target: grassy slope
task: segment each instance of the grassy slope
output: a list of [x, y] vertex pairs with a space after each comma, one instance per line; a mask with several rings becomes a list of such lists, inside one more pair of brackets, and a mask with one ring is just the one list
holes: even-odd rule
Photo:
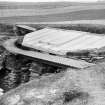
[[105, 9], [105, 6], [103, 5], [96, 5], [98, 6], [94, 5], [96, 6], [93, 5], [89, 6], [91, 5], [87, 6], [71, 6], [58, 8], [48, 9], [33, 9], [35, 8], [31, 9], [2, 9], [0, 12], [0, 17], [6, 17], [21, 16], [30, 16], [45, 15], [60, 14], [72, 12], [82, 11], [87, 10], [98, 10]]
[[94, 20], [99, 19], [105, 19], [105, 9], [101, 10], [89, 10], [74, 12], [70, 12], [59, 14], [42, 15], [32, 16], [24, 16], [10, 17], [4, 17], [6, 18], [2, 17], [0, 18], [0, 22], [12, 23], [19, 22], [53, 22], [62, 21], [66, 21], [81, 20], [92, 20], [96, 19]]
[[[65, 21], [76, 20], [83, 19], [81, 20], [88, 19], [104, 19], [105, 15], [104, 11], [105, 9], [103, 9], [101, 10], [100, 8], [104, 7], [105, 3], [98, 3], [100, 4], [94, 3], [90, 4], [91, 3], [87, 4], [77, 3], [63, 2], [57, 3], [59, 2], [55, 3], [56, 2], [52, 3], [16, 3], [12, 2], [14, 3], [1, 2], [0, 5], [0, 10], [1, 8], [0, 12], [3, 14], [6, 14], [8, 16], [5, 18], [3, 17], [0, 18], [0, 22], [12, 23], [19, 22], [42, 22], [59, 21]], [[76, 7], [80, 6], [80, 8], [84, 6], [88, 6], [89, 5], [89, 9], [90, 9], [90, 6], [93, 6], [93, 4], [95, 8], [95, 5], [97, 9], [96, 10], [86, 10], [81, 11], [81, 9], [77, 13], [78, 8]], [[41, 15], [36, 16], [34, 12], [36, 11], [37, 9], [40, 13], [41, 12], [40, 14]], [[15, 16], [17, 11], [16, 9], [20, 9], [20, 11], [21, 11], [22, 8], [23, 12], [19, 12], [18, 12], [17, 16]], [[34, 15], [30, 16], [31, 11], [27, 11], [31, 9], [35, 10], [33, 11]], [[23, 15], [22, 14], [24, 15], [24, 10], [25, 12], [26, 10], [26, 16], [21, 16]], [[54, 11], [56, 12], [56, 11], [59, 13], [54, 14]], [[14, 13], [11, 12], [11, 10], [12, 9], [13, 9]], [[65, 7], [69, 9], [64, 10]], [[58, 10], [58, 8], [61, 8], [61, 10]], [[5, 11], [5, 10], [7, 11], [8, 10], [7, 14]], [[11, 17], [11, 13], [14, 15], [12, 16]], [[73, 9], [71, 11], [71, 8], [75, 8]], [[19, 17], [18, 14], [21, 14]], [[97, 5], [101, 5], [100, 7]], [[45, 11], [46, 12], [43, 12], [41, 11]], [[2, 10], [3, 8], [4, 12]], [[9, 16], [10, 14], [10, 17], [7, 17]], [[7, 9], [9, 8], [9, 10]], [[86, 9], [85, 7], [84, 9]], [[97, 10], [98, 8], [99, 10]], [[49, 14], [48, 12], [49, 10]], [[53, 12], [51, 12], [52, 10]], [[76, 12], [73, 12], [74, 11]], [[42, 16], [41, 14], [42, 13]]]
[[[13, 2], [9, 3], [11, 2], [0, 2], [0, 9], [21, 9], [19, 8], [24, 9], [49, 9], [63, 7], [72, 6], [72, 3], [65, 2], [55, 3], [56, 2], [52, 3], [23, 3], [15, 2], [17, 3]], [[75, 4], [75, 6], [77, 5], [79, 4]], [[74, 4], [73, 5], [74, 7]]]
[[16, 2], [0, 2], [0, 9], [21, 9], [19, 8], [24, 9], [49, 9], [63, 7], [72, 6], [76, 6], [91, 5], [100, 5], [98, 4], [103, 5], [105, 4], [105, 3], [90, 3], [92, 4], [88, 3], [82, 3], [68, 2], [48, 2], [36, 3], [32, 3], [28, 2], [30, 3], [22, 2], [24, 3], [20, 2], [22, 3]]

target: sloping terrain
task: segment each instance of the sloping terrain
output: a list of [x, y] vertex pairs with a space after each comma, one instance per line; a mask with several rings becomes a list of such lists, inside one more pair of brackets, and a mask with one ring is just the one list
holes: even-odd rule
[[[16, 88], [14, 87], [19, 86], [18, 88], [12, 90], [4, 94], [0, 99], [0, 105], [53, 105], [105, 105], [105, 99], [104, 101], [105, 93], [105, 80], [104, 82], [105, 74], [105, 63], [99, 64], [95, 66], [84, 69], [78, 69], [80, 70], [70, 68], [66, 69], [66, 72], [55, 73], [55, 71], [51, 72], [54, 73], [47, 76], [41, 75], [47, 73], [51, 70], [52, 70], [47, 64], [47, 72], [45, 67], [43, 71], [41, 71], [43, 67], [43, 65], [39, 63], [38, 65], [36, 62], [30, 61], [24, 57], [15, 55], [8, 52], [3, 49], [4, 53], [3, 51], [1, 58], [1, 61], [4, 60], [2, 64], [0, 65], [5, 67], [5, 68], [1, 70], [3, 71], [8, 68], [9, 70], [7, 71], [11, 74], [8, 77], [1, 79], [7, 79], [11, 80], [7, 84], [11, 85], [9, 89]], [[77, 6], [70, 10], [72, 8], [68, 6], [70, 4], [66, 3], [64, 7], [58, 4], [56, 5], [58, 5], [57, 9], [53, 9], [55, 8], [55, 4], [51, 6], [42, 6], [45, 10], [37, 10], [40, 11], [45, 11], [42, 15], [37, 13], [37, 16], [29, 13], [30, 11], [25, 9], [24, 11], [23, 8], [23, 3], [20, 7], [18, 6], [14, 7], [14, 4], [2, 7], [3, 11], [3, 13], [1, 9], [0, 11], [3, 15], [1, 16], [0, 21], [2, 23], [8, 23], [12, 24], [19, 23], [25, 23], [32, 24], [36, 22], [38, 26], [49, 26], [53, 24], [53, 27], [59, 25], [63, 28], [69, 29], [73, 29], [87, 31], [95, 33], [100, 33], [100, 36], [101, 35], [105, 34], [105, 20], [104, 22], [105, 16], [105, 10], [104, 3], [100, 4], [91, 4], [92, 9], [91, 7], [90, 9], [90, 4], [74, 4], [73, 5]], [[25, 73], [30, 74], [25, 71], [29, 70], [30, 69], [38, 74], [39, 74], [37, 79], [35, 76], [34, 80], [21, 86], [18, 85], [21, 83], [14, 76], [16, 73], [18, 69], [18, 73], [23, 72], [23, 74], [22, 75], [18, 74], [18, 79], [25, 78], [24, 73]], [[14, 13], [11, 13], [12, 10], [7, 10], [7, 8], [13, 9], [15, 8]], [[30, 80], [24, 79], [23, 83], [27, 82]], [[16, 14], [16, 9], [21, 9], [20, 10], [18, 10], [19, 16], [18, 14]], [[63, 24], [63, 25], [59, 23], [56, 24], [56, 22], [61, 22], [62, 20]], [[57, 10], [60, 10], [55, 14], [53, 12]], [[17, 83], [17, 85], [15, 86], [10, 84]], [[78, 9], [77, 5], [79, 5], [80, 6], [78, 7], [83, 9]], [[6, 11], [8, 12], [7, 16], [6, 18], [6, 14], [5, 10]], [[91, 23], [96, 25], [90, 26]], [[65, 8], [67, 8], [67, 10], [65, 13]], [[47, 9], [51, 9], [46, 11], [46, 7]], [[20, 14], [22, 14], [26, 16], [24, 16], [20, 15]], [[54, 70], [58, 68], [53, 68], [53, 70]], [[36, 6], [36, 8], [38, 8], [39, 9], [40, 8]], [[39, 21], [41, 23], [39, 24], [38, 23]], [[85, 7], [84, 5], [86, 5], [86, 9]], [[25, 14], [23, 14], [24, 12], [25, 10]], [[97, 19], [99, 20], [101, 21], [97, 21]], [[99, 25], [101, 22], [101, 26]], [[82, 25], [80, 24], [84, 24], [84, 26]], [[6, 28], [4, 31], [7, 30]], [[3, 89], [6, 89], [6, 85], [5, 88]], [[21, 11], [22, 8], [23, 11]], [[28, 6], [24, 7], [25, 8]], [[32, 7], [27, 7], [30, 8]], [[4, 15], [5, 17], [2, 16]], [[102, 21], [100, 20], [103, 19]], [[72, 20], [77, 20], [75, 21]], [[91, 20], [96, 20], [94, 21]], [[73, 23], [72, 25], [70, 24]], [[73, 24], [78, 24], [76, 25]], [[14, 74], [13, 76], [12, 73]], [[25, 75], [28, 76], [30, 75]], [[12, 80], [17, 80], [15, 81]]]
[[[13, 5], [11, 3], [11, 9], [4, 8], [0, 10], [0, 22], [12, 23], [17, 22], [41, 22], [62, 21], [79, 20], [83, 20], [83, 19], [87, 20], [91, 19], [89, 20], [100, 19], [104, 19], [105, 15], [104, 11], [105, 11], [104, 3], [94, 4], [95, 3], [91, 4], [80, 4], [80, 6], [77, 2], [76, 6], [74, 6], [75, 4], [68, 6], [70, 5], [64, 6], [61, 2], [62, 6], [60, 7], [59, 7], [57, 3], [56, 5], [58, 6], [57, 8], [52, 7], [51, 9], [47, 8], [41, 9], [44, 5], [48, 5], [48, 4], [44, 4], [42, 3], [40, 8], [39, 7], [38, 9], [36, 5], [34, 9], [34, 7], [29, 9], [26, 9], [25, 4], [23, 7], [25, 8], [12, 8]], [[1, 6], [5, 6], [5, 5], [1, 3]], [[52, 5], [55, 5], [55, 4], [52, 4]], [[46, 7], [48, 7], [48, 6], [44, 6]], [[63, 4], [65, 5], [65, 3]], [[8, 5], [10, 5], [9, 3]], [[49, 4], [50, 6], [51, 4]], [[27, 7], [29, 7], [28, 5]]]
[[6, 93], [0, 100], [0, 105], [36, 105], [34, 104], [41, 105], [104, 105], [105, 103], [104, 96], [105, 98], [105, 88], [104, 86], [105, 80], [104, 81], [105, 76], [105, 64], [103, 63], [101, 64], [99, 64], [96, 66], [81, 70], [69, 69], [64, 73], [63, 72], [59, 74], [53, 75], [51, 75], [47, 77], [41, 77], [38, 81], [38, 79], [31, 81], [28, 83], [17, 88], [16, 89]]
[[32, 2], [34, 3], [30, 2], [26, 3], [28, 2], [0, 2], [0, 9], [50, 9], [62, 7], [74, 6], [78, 6], [91, 5], [104, 5], [105, 3], [104, 2], [92, 3], [81, 3], [77, 2], [79, 3], [73, 2], [66, 2], [68, 1], [64, 2], [45, 2], [41, 1], [43, 2], [38, 3], [40, 2], [36, 3], [38, 2]]

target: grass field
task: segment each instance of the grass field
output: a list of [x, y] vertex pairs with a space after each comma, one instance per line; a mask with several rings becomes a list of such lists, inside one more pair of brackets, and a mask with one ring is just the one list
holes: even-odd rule
[[66, 21], [81, 20], [88, 20], [105, 19], [105, 9], [101, 9], [97, 10], [87, 10], [74, 12], [62, 13], [58, 14], [60, 13], [56, 14], [44, 15], [30, 16], [19, 16], [5, 17], [1, 17], [0, 19], [0, 23], [9, 23], [24, 22], [51, 22]]
[[50, 9], [63, 7], [74, 6], [81, 6], [86, 5], [84, 6], [89, 5], [105, 5], [105, 3], [101, 2], [95, 3], [81, 3], [77, 2], [79, 3], [73, 2], [45, 2], [41, 1], [43, 2], [37, 3], [27, 2], [29, 3], [23, 2], [24, 3], [20, 2], [22, 3], [16, 2], [10, 2], [12, 3], [8, 2], [0, 2], [0, 9]]
[[[26, 24], [32, 26], [36, 28], [41, 28], [47, 26], [55, 27], [59, 27], [65, 29], [70, 29], [84, 31], [96, 33], [103, 35], [105, 34], [105, 3], [101, 3], [97, 4], [97, 3], [92, 4], [72, 3], [65, 2], [57, 3], [35, 3], [37, 4], [29, 3], [7, 3], [2, 2], [1, 4], [0, 2], [0, 33], [1, 37], [0, 38], [1, 44], [3, 43], [5, 38], [8, 36], [12, 37], [13, 34], [14, 36], [13, 29], [13, 25], [16, 24]], [[35, 91], [41, 91], [42, 91], [42, 88], [39, 90], [39, 86], [42, 86], [44, 90], [45, 88], [49, 86], [53, 86], [50, 84], [54, 83], [54, 85], [58, 84], [60, 86], [59, 84], [68, 88], [68, 84], [69, 84], [71, 80], [71, 83], [69, 87], [74, 86], [75, 86], [75, 82], [77, 87], [78, 85], [78, 89], [82, 89], [82, 87], [89, 95], [87, 96], [93, 96], [93, 99], [95, 96], [95, 104], [93, 100], [92, 99], [92, 104], [90, 101], [88, 105], [104, 105], [104, 99], [105, 95], [103, 96], [102, 96], [105, 89], [99, 87], [103, 87], [105, 83], [104, 82], [104, 78], [101, 78], [105, 75], [104, 70], [105, 66], [104, 64], [102, 65], [98, 65], [94, 67], [87, 69], [89, 68], [82, 70], [71, 70], [70, 68], [70, 74], [68, 71], [67, 75], [62, 74], [68, 78], [63, 80], [65, 80], [64, 83], [62, 78], [62, 82], [58, 82], [56, 83], [57, 78], [59, 79], [61, 74], [56, 75], [52, 76], [46, 78], [46, 76], [40, 81], [39, 81], [39, 85], [37, 85], [38, 81], [36, 80], [33, 81], [21, 86], [15, 90], [11, 91], [3, 96], [0, 100], [0, 105], [16, 105], [12, 102], [17, 101], [18, 105], [27, 105], [35, 105], [35, 104], [39, 105], [43, 105], [45, 104], [38, 103], [33, 99], [35, 98]], [[9, 70], [9, 71], [13, 69], [13, 72], [19, 65], [19, 70], [22, 70], [20, 66], [24, 63], [18, 61], [17, 56], [16, 58], [16, 62], [18, 63], [14, 63], [15, 60], [10, 56], [10, 60], [6, 57], [7, 61], [7, 65], [6, 66]], [[11, 85], [7, 86], [10, 90], [10, 86], [14, 89], [14, 82], [13, 78], [7, 78], [8, 79], [7, 81], [9, 85], [9, 79], [10, 79], [10, 84]], [[2, 62], [6, 55], [10, 55], [6, 52], [5, 52], [1, 54], [0, 62]], [[77, 99], [77, 104], [75, 101], [75, 97], [73, 103], [75, 104], [69, 103], [65, 104], [65, 105], [69, 105], [69, 104], [73, 105], [77, 105], [79, 101]], [[0, 48], [4, 50], [1, 50], [0, 51], [2, 52], [5, 50], [1, 46]], [[11, 77], [15, 77], [14, 74], [12, 75], [8, 75]], [[5, 37], [3, 36], [8, 33], [10, 34]], [[71, 98], [74, 96], [72, 95], [76, 96], [75, 94], [71, 94]], [[52, 105], [58, 105], [59, 100], [57, 104], [57, 102]], [[70, 98], [70, 94], [69, 97], [67, 94], [67, 99]], [[38, 86], [38, 90], [33, 90], [36, 89], [37, 86]], [[22, 62], [24, 59], [21, 58]], [[19, 79], [21, 78], [19, 74]], [[77, 80], [78, 78], [79, 76], [79, 81]], [[31, 92], [31, 88], [32, 90], [33, 88], [32, 93]], [[77, 91], [80, 92], [78, 91], [82, 92], [82, 90]], [[33, 103], [29, 101], [34, 101]], [[60, 105], [64, 105], [64, 103], [63, 104], [59, 104]], [[24, 96], [28, 96], [28, 98], [26, 97]], [[59, 91], [62, 92], [62, 90]], [[21, 101], [18, 100], [21, 99]], [[92, 92], [89, 91], [91, 90]], [[32, 94], [33, 96], [30, 95]], [[79, 99], [81, 98], [80, 96]], [[51, 104], [50, 102], [49, 105]]]
[[8, 23], [25, 22], [50, 22], [65, 21], [82, 20], [89, 20], [100, 19], [104, 19], [105, 17], [105, 3], [94, 3], [90, 4], [74, 3], [67, 2], [55, 3], [37, 3], [36, 4], [32, 3], [26, 4], [28, 3], [19, 4], [21, 3], [5, 3], [1, 2], [0, 5], [0, 23]]

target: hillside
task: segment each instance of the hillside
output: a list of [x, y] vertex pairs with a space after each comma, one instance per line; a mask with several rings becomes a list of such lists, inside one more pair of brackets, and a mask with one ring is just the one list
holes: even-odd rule
[[25, 22], [47, 22], [64, 21], [81, 20], [89, 20], [100, 19], [104, 19], [105, 17], [105, 3], [74, 3], [68, 2], [46, 3], [13, 3], [15, 2], [9, 3], [5, 2], [1, 2], [0, 5], [0, 22], [3, 23], [8, 23]]

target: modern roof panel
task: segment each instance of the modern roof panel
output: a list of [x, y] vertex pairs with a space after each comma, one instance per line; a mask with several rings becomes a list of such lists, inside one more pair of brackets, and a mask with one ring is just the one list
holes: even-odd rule
[[44, 51], [51, 53], [58, 54], [64, 54], [68, 51], [72, 51], [73, 53], [73, 51], [82, 50], [98, 48], [105, 46], [105, 36], [98, 36], [98, 35], [86, 32], [77, 31], [71, 30], [65, 31], [67, 30], [63, 30], [51, 28], [47, 28], [34, 32], [28, 34], [24, 37], [22, 45], [23, 44], [25, 46], [33, 48]]
[[79, 37], [74, 40], [70, 41], [71, 42], [65, 43], [65, 44], [60, 46], [60, 49], [67, 49], [74, 48], [79, 44], [80, 45], [84, 43], [82, 42], [89, 38], [91, 37], [87, 35], [85, 35], [80, 37]]
[[49, 28], [44, 28], [46, 29], [43, 29], [33, 32], [26, 34], [24, 38], [23, 43], [27, 41], [27, 42], [37, 38], [39, 38], [43, 36], [44, 36], [44, 32], [46, 35], [46, 33], [51, 31], [50, 30]]
[[100, 40], [99, 40], [91, 45], [91, 48], [100, 48], [105, 46], [105, 37], [104, 37]]
[[77, 34], [75, 33], [74, 35], [74, 32], [70, 32], [72, 33], [67, 33], [59, 36], [59, 37], [54, 38], [56, 39], [52, 39], [45, 43], [52, 44], [58, 46], [62, 44], [64, 44], [73, 40], [75, 40], [75, 39], [83, 36], [81, 33]]
[[97, 36], [93, 36], [85, 35], [77, 39], [66, 44], [65, 44], [58, 49], [63, 50], [72, 50], [72, 51], [77, 49], [80, 50], [85, 49], [88, 45], [88, 47], [91, 46], [89, 47], [93, 46], [89, 44], [91, 43], [92, 45], [96, 39], [97, 40], [101, 38]]

